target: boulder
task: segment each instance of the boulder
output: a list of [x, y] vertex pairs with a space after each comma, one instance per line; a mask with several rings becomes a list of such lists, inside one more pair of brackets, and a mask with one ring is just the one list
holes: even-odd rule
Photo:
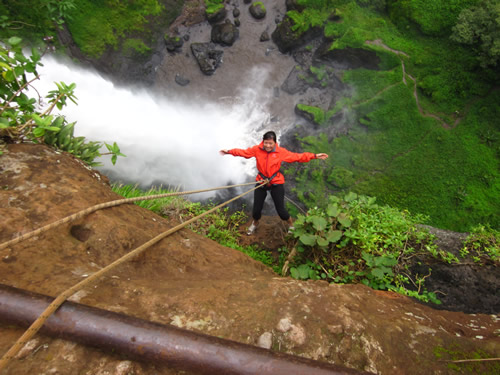
[[291, 95], [299, 93], [304, 93], [310, 85], [306, 81], [306, 79], [309, 75], [308, 71], [306, 68], [299, 65], [295, 65], [292, 69], [284, 82], [281, 87], [283, 91]]
[[318, 63], [327, 63], [332, 66], [339, 69], [356, 69], [361, 68], [375, 70], [379, 69], [380, 58], [377, 55], [375, 51], [359, 48], [353, 48], [349, 47], [342, 49], [329, 50], [331, 42], [325, 43], [317, 49], [313, 57], [314, 61]]
[[184, 42], [183, 38], [182, 38], [178, 36], [171, 36], [167, 34], [166, 34], [164, 38], [166, 47], [169, 52], [173, 52], [178, 51], [182, 48]]
[[269, 32], [265, 31], [263, 32], [262, 33], [260, 37], [260, 41], [262, 42], [271, 40], [270, 39]]
[[178, 74], [176, 74], [175, 78], [175, 82], [181, 86], [187, 86], [190, 82], [190, 80], [183, 76]]
[[223, 51], [215, 49], [215, 45], [212, 43], [191, 43], [191, 50], [199, 65], [202, 72], [206, 75], [212, 75], [222, 62]]
[[238, 18], [240, 15], [240, 10], [237, 8], [236, 7], [233, 11], [233, 16], [234, 18]]
[[264, 5], [261, 1], [257, 1], [259, 2], [252, 3], [252, 4], [249, 8], [250, 14], [256, 19], [263, 19], [266, 15], [266, 9]]
[[236, 26], [227, 19], [226, 22], [221, 24], [217, 24], [212, 26], [211, 35], [211, 42], [220, 44], [228, 46], [232, 46], [235, 41], [239, 35], [239, 32]]
[[226, 18], [227, 12], [225, 8], [223, 7], [216, 11], [210, 13], [206, 12], [206, 16], [207, 20], [210, 24], [215, 24], [222, 21]]
[[305, 8], [305, 6], [301, 5], [300, 5], [298, 0], [286, 0], [285, 3], [287, 11], [295, 10], [299, 12], [302, 12]]
[[285, 17], [281, 23], [277, 25], [277, 27], [271, 36], [274, 42], [282, 53], [286, 53], [298, 48], [313, 39], [322, 35], [322, 31], [321, 28], [315, 27], [310, 29], [303, 33], [297, 33], [292, 30], [293, 22], [289, 17]]

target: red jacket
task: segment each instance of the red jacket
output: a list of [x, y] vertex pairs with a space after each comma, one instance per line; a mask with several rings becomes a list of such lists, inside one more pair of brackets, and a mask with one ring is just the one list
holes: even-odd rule
[[[255, 156], [258, 171], [268, 178], [277, 173], [276, 177], [272, 179], [271, 183], [276, 185], [279, 184], [284, 184], [285, 180], [284, 176], [279, 172], [282, 162], [308, 162], [313, 159], [316, 159], [316, 154], [308, 152], [302, 153], [293, 153], [284, 148], [279, 147], [277, 143], [274, 149], [270, 152], [265, 151], [263, 148], [263, 141], [260, 144], [246, 149], [234, 149], [228, 150], [228, 153], [235, 156], [240, 156], [248, 159]], [[259, 174], [256, 178], [256, 182], [265, 179]]]

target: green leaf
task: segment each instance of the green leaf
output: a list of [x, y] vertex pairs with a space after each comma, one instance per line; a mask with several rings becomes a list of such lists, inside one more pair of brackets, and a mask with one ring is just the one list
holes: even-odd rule
[[346, 214], [343, 213], [338, 216], [338, 220], [342, 226], [343, 225], [345, 227], [350, 227], [350, 226], [352, 223], [350, 219], [348, 218]]
[[344, 198], [344, 199], [346, 202], [350, 202], [356, 199], [357, 199], [358, 195], [357, 194], [353, 192], [349, 192]]
[[9, 122], [8, 120], [4, 118], [0, 118], [0, 129], [4, 129], [9, 127]]
[[310, 269], [309, 265], [305, 264], [301, 264], [297, 269], [298, 273], [300, 279], [304, 279], [304, 280], [309, 278]]
[[328, 232], [327, 236], [327, 240], [331, 243], [335, 243], [339, 241], [343, 234], [343, 232], [338, 230], [332, 230]]
[[35, 128], [33, 131], [33, 135], [36, 137], [40, 137], [44, 135], [45, 134], [45, 130], [46, 129], [38, 127], [40, 128]]
[[326, 238], [319, 236], [317, 236], [316, 241], [318, 245], [318, 246], [322, 247], [326, 247], [329, 243], [329, 242]]
[[8, 39], [8, 43], [12, 46], [15, 46], [21, 43], [22, 41], [22, 39], [18, 37], [14, 37], [16, 36], [12, 37]]
[[290, 269], [290, 273], [291, 275], [294, 279], [298, 279], [299, 277], [299, 273], [296, 268], [293, 267]]
[[338, 204], [329, 204], [327, 210], [327, 214], [331, 217], [337, 217], [339, 213], [339, 209], [337, 205]]
[[304, 245], [313, 246], [316, 242], [316, 236], [311, 234], [306, 233], [302, 235], [301, 235], [299, 239]]
[[327, 222], [323, 217], [318, 216], [314, 216], [312, 220], [313, 226], [317, 231], [322, 231], [326, 228]]
[[382, 269], [378, 268], [375, 268], [371, 270], [371, 274], [377, 278], [379, 279], [383, 279], [384, 277], [384, 273]]

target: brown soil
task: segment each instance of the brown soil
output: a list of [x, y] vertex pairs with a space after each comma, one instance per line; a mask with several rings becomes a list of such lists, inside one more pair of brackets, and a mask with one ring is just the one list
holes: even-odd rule
[[[394, 293], [377, 292], [361, 285], [330, 285], [324, 282], [304, 282], [278, 276], [261, 264], [239, 252], [219, 245], [188, 230], [182, 230], [163, 240], [129, 263], [119, 267], [94, 285], [78, 292], [71, 298], [81, 303], [164, 324], [170, 324], [245, 343], [255, 344], [264, 332], [272, 333], [272, 349], [380, 374], [453, 374], [444, 360], [451, 359], [453, 355], [471, 358], [475, 355], [499, 357], [499, 316], [437, 311]], [[0, 252], [0, 283], [54, 296], [170, 227], [174, 224], [136, 205], [123, 205], [114, 208], [102, 210]], [[66, 154], [59, 154], [42, 145], [9, 145], [7, 153], [0, 157], [0, 243], [98, 203], [120, 198], [111, 191], [106, 178]], [[110, 354], [67, 341], [37, 335], [15, 361], [10, 363], [4, 374], [181, 374], [186, 372], [152, 364], [131, 361], [117, 354]], [[0, 324], [0, 353], [4, 353], [22, 333], [22, 329]], [[259, 235], [248, 241], [280, 237], [280, 223], [269, 219], [259, 230]], [[465, 364], [457, 364], [467, 373], [493, 373], [495, 361], [466, 370]], [[441, 359], [435, 357], [440, 348], [445, 348]]]

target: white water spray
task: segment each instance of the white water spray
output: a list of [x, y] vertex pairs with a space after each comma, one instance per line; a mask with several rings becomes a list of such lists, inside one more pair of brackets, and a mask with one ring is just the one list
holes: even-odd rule
[[144, 187], [161, 184], [176, 187], [182, 190], [200, 189], [225, 185], [230, 181], [236, 183], [251, 181], [255, 175], [255, 162], [218, 154], [219, 149], [248, 147], [259, 141], [262, 126], [268, 123], [270, 116], [264, 108], [264, 98], [260, 99], [259, 88], [246, 86], [238, 98], [223, 103], [183, 102], [165, 97], [154, 97], [145, 90], [118, 88], [94, 72], [80, 68], [69, 62], [60, 62], [49, 57], [43, 60], [44, 67], [40, 68], [41, 80], [35, 85], [42, 96], [55, 87], [53, 82], [77, 83], [75, 92], [79, 105], [71, 103], [61, 111], [69, 122], [76, 121], [75, 135], [108, 143], [117, 142], [126, 158], [119, 158], [116, 165], [112, 166], [109, 159], [101, 160], [104, 164], [100, 169], [114, 180], [137, 183]]

